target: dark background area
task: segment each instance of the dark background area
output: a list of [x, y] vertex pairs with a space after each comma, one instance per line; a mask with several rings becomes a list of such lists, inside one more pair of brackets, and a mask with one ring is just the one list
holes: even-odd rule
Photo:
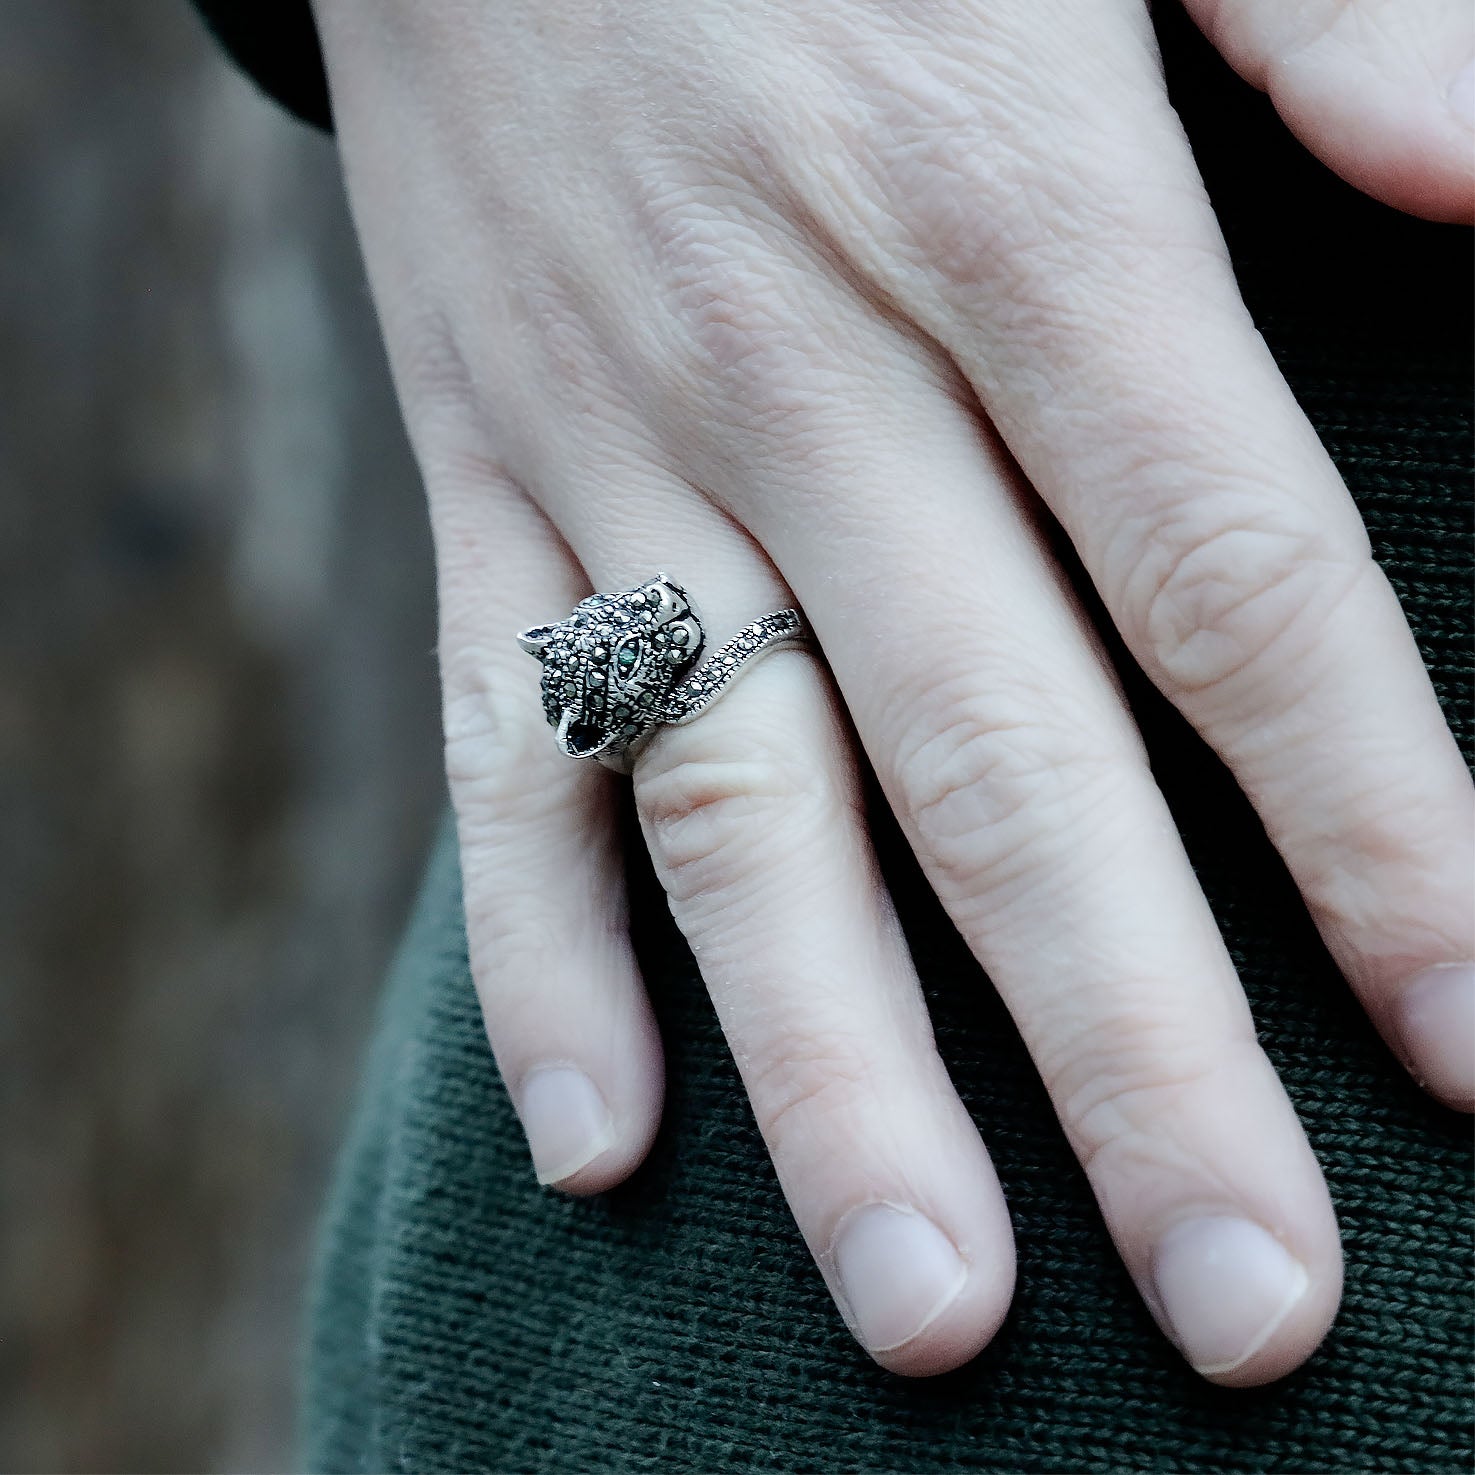
[[440, 799], [430, 557], [417, 479], [403, 445], [331, 146], [266, 103], [216, 53], [182, 0], [0, 0], [0, 1027], [3, 1031], [3, 1335], [0, 1339], [0, 1466], [12, 1470], [271, 1470], [289, 1466], [299, 1301], [315, 1217], [383, 968], [413, 888]]

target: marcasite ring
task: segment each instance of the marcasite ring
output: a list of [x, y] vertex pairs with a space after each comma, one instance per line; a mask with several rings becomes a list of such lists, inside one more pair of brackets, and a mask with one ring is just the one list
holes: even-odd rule
[[627, 774], [639, 749], [661, 726], [688, 723], [708, 709], [757, 658], [780, 646], [805, 640], [802, 616], [792, 608], [770, 613], [746, 626], [702, 662], [706, 631], [686, 591], [663, 573], [627, 591], [595, 594], [581, 601], [567, 619], [522, 631], [516, 638], [523, 649], [541, 660], [543, 708], [560, 750], [573, 759], [593, 759]]

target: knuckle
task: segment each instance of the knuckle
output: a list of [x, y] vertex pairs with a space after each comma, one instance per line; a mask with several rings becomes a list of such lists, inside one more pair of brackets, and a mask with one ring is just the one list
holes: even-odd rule
[[1104, 205], [1105, 192], [1083, 188], [1070, 169], [1033, 162], [1028, 166], [998, 144], [997, 135], [974, 128], [961, 135], [930, 129], [913, 138], [910, 148], [895, 158], [888, 173], [893, 206], [914, 254], [950, 301], [985, 284], [1024, 288], [1058, 279], [1062, 256], [1070, 257], [1086, 239], [1099, 251], [1120, 232]]
[[[1308, 910], [1324, 935], [1338, 939], [1340, 948], [1359, 958], [1358, 972], [1364, 982], [1411, 974], [1417, 958], [1468, 955], [1474, 918], [1467, 878], [1475, 874], [1474, 826], [1468, 798], [1456, 805], [1440, 784], [1430, 784], [1428, 769], [1389, 749], [1375, 779], [1348, 783], [1345, 766], [1338, 774], [1338, 823], [1332, 831], [1308, 816], [1281, 838], [1287, 852], [1297, 854], [1297, 885]], [[1453, 845], [1439, 837], [1451, 835], [1456, 825], [1460, 832]]]
[[421, 309], [408, 318], [393, 340], [395, 379], [406, 426], [431, 488], [481, 479], [488, 444], [521, 479], [532, 481], [556, 458], [540, 431], [548, 424], [548, 406], [556, 406], [568, 433], [559, 441], [604, 436], [624, 415], [625, 397], [612, 372], [610, 348], [600, 338], [580, 289], [564, 280], [554, 262], [508, 281], [499, 303], [503, 316], [488, 330], [459, 330], [442, 309]]
[[954, 885], [973, 895], [1035, 865], [1038, 839], [1055, 832], [1057, 819], [1078, 826], [1115, 786], [1114, 772], [1121, 761], [1082, 737], [1087, 725], [1063, 713], [1006, 719], [989, 703], [974, 696], [957, 698], [948, 710], [925, 712], [917, 733], [899, 747], [894, 776], [904, 813], [914, 829], [922, 859], [934, 865]]
[[660, 267], [665, 328], [651, 374], [669, 411], [690, 423], [740, 430], [749, 441], [778, 440], [788, 446], [825, 421], [836, 402], [837, 357], [825, 346], [808, 303], [816, 287], [813, 270], [768, 237], [735, 192], [681, 190], [659, 205], [648, 228]]
[[417, 446], [450, 437], [458, 441], [465, 437], [467, 427], [477, 423], [479, 401], [474, 380], [449, 317], [438, 308], [418, 307], [408, 312], [402, 325], [393, 335], [393, 356], [399, 397], [409, 434]]
[[1210, 522], [1196, 509], [1160, 524], [1139, 543], [1123, 585], [1124, 632], [1153, 675], [1176, 694], [1202, 694], [1256, 674], [1273, 652], [1293, 662], [1328, 628], [1349, 596], [1374, 569], [1370, 554], [1259, 508], [1239, 508], [1234, 517]]
[[546, 805], [548, 785], [528, 780], [547, 763], [547, 735], [536, 721], [538, 706], [500, 673], [504, 666], [473, 646], [461, 647], [453, 659], [443, 659], [443, 718], [445, 769], [453, 803], [465, 830], [500, 826], [506, 819], [535, 811], [540, 803]]
[[1186, 1136], [1214, 1103], [1243, 1097], [1245, 1072], [1260, 1070], [1261, 1053], [1251, 1025], [1245, 1024], [1230, 1033], [1209, 1038], [1202, 1030], [1187, 1034], [1182, 1020], [1151, 1021], [1141, 1016], [1094, 1024], [1088, 1036], [1074, 1040], [1051, 1061], [1042, 1056], [1042, 1073], [1069, 1140], [1086, 1170], [1095, 1173], [1133, 1161], [1160, 1165], [1165, 1157], [1192, 1150]]
[[599, 298], [580, 273], [551, 260], [506, 285], [508, 363], [498, 375], [496, 403], [485, 406], [484, 415], [497, 417], [499, 439], [517, 447], [519, 462], [538, 469], [557, 464], [557, 457], [530, 426], [546, 426], [546, 406], [556, 406], [567, 428], [563, 439], [599, 443], [629, 419], [630, 393], [620, 376], [619, 354], [611, 328], [600, 311]]
[[823, 777], [775, 735], [746, 734], [744, 741], [718, 750], [708, 745], [710, 740], [693, 729], [668, 736], [681, 739], [682, 753], [654, 768], [649, 759], [636, 770], [636, 806], [654, 859], [674, 900], [731, 885], [752, 863], [761, 844], [770, 843], [777, 825], [790, 830], [825, 791]]
[[1112, 129], [1083, 128], [1078, 101], [1039, 86], [1037, 78], [1011, 63], [1007, 42], [989, 67], [973, 48], [965, 56], [891, 46], [884, 59], [870, 58], [866, 94], [871, 146], [858, 157], [867, 176], [860, 188], [879, 191], [907, 267], [924, 271], [946, 302], [973, 301], [981, 284], [1017, 291], [1074, 279], [1074, 271], [1061, 272], [1062, 258], [1078, 269], [1083, 255], [1135, 258], [1163, 210], [1157, 191], [1178, 194], [1178, 185], [1144, 154], [1140, 140], [1157, 128], [1173, 126], [1172, 114], [1153, 88], [1122, 89], [1114, 101]]
[[[551, 914], [536, 914], [510, 904], [504, 885], [487, 886], [477, 872], [478, 842], [461, 835], [465, 875], [463, 911], [468, 940], [468, 958], [484, 1008], [487, 1027], [496, 1044], [505, 1047], [546, 1034], [549, 998], [547, 984], [550, 974], [568, 954], [568, 920]], [[493, 871], [497, 883], [503, 879]]]
[[492, 447], [507, 453], [517, 444], [502, 425], [494, 423], [452, 327], [443, 313], [424, 309], [396, 337], [393, 357], [397, 390], [406, 428], [423, 478], [435, 530], [442, 579], [448, 574], [446, 554], [458, 545], [457, 530], [461, 512], [492, 490], [503, 494], [518, 486], [504, 456], [492, 454]]
[[795, 1035], [761, 1065], [751, 1069], [746, 1083], [763, 1136], [775, 1158], [780, 1161], [798, 1145], [821, 1145], [849, 1135], [860, 1103], [873, 1093], [874, 1085], [858, 1054], [836, 1039], [818, 1040]]

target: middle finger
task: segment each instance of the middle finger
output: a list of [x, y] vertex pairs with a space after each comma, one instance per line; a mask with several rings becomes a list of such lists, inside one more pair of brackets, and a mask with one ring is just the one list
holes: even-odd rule
[[[1006, 1209], [985, 1149], [937, 1054], [917, 980], [869, 844], [845, 725], [814, 656], [791, 651], [773, 655], [690, 724], [660, 730], [634, 764], [635, 801], [656, 871], [707, 986], [795, 1218], [856, 1337], [884, 1367], [907, 1374], [939, 1373], [974, 1355], [1001, 1322], [1013, 1286], [1013, 1251]], [[713, 650], [750, 619], [792, 602], [761, 551], [691, 489], [615, 456], [607, 438], [597, 481], [565, 462], [540, 490], [598, 587], [623, 589], [661, 565], [697, 599]]]

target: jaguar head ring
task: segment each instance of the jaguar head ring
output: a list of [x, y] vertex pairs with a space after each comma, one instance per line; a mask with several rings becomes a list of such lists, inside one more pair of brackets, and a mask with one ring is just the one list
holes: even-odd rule
[[763, 616], [726, 642], [703, 664], [707, 633], [690, 597], [682, 586], [662, 572], [637, 586], [614, 593], [596, 593], [581, 601], [567, 618], [519, 632], [518, 644], [542, 662], [542, 705], [560, 751], [572, 759], [593, 759], [627, 773], [636, 751], [660, 726], [686, 723], [704, 711], [758, 655], [804, 636], [799, 612], [790, 609]]

